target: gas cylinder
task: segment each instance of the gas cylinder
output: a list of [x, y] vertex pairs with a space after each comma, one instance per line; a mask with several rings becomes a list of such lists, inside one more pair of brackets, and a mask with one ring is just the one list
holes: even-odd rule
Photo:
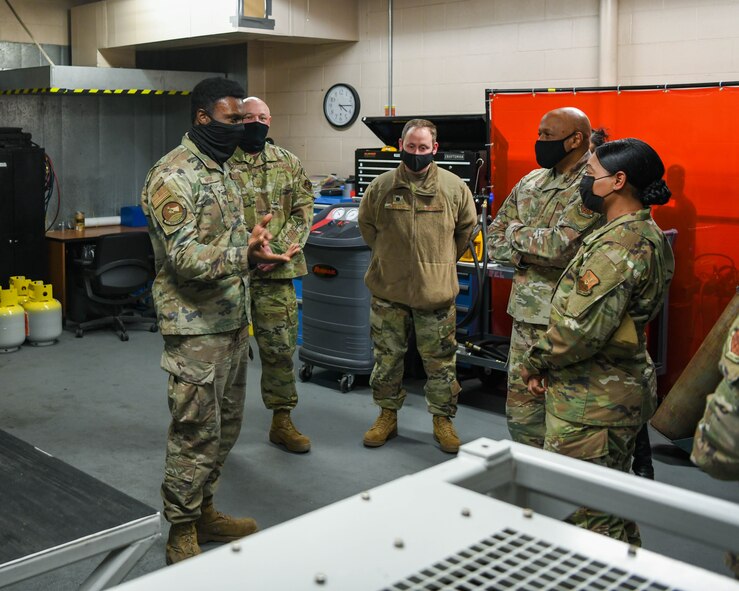
[[22, 307], [17, 302], [17, 294], [14, 288], [6, 289], [0, 288], [0, 353], [17, 351], [25, 340], [25, 314]]
[[54, 344], [62, 332], [62, 310], [60, 302], [52, 297], [52, 284], [45, 284], [41, 281], [33, 281], [30, 286], [30, 295], [24, 306], [28, 322], [28, 329], [27, 340], [31, 345], [44, 346]]
[[10, 288], [15, 290], [17, 295], [17, 305], [23, 306], [29, 296], [29, 287], [31, 283], [31, 279], [26, 279], [25, 276], [11, 276], [9, 280]]

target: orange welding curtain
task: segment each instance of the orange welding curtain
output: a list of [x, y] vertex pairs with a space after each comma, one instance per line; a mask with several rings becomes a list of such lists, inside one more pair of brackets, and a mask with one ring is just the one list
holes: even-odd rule
[[[536, 167], [534, 151], [538, 125], [543, 114], [554, 108], [572, 106], [582, 109], [589, 117], [593, 127], [606, 127], [611, 139], [637, 137], [652, 145], [660, 155], [667, 169], [666, 180], [674, 196], [668, 204], [653, 208], [653, 217], [663, 229], [676, 228], [678, 234], [674, 245], [676, 272], [670, 292], [668, 352], [668, 371], [660, 382], [660, 393], [666, 393], [697, 349], [734, 293], [739, 280], [739, 118], [739, 88], [734, 87], [689, 89], [553, 92], [511, 94], [488, 92], [492, 144], [491, 153], [491, 183], [495, 198], [493, 210], [497, 210], [516, 182], [525, 174]], [[494, 332], [505, 331], [508, 325], [503, 315], [505, 293], [494, 289]]]

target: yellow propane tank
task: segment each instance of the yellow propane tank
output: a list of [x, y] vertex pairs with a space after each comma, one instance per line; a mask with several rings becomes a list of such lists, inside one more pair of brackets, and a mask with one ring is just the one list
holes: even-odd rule
[[16, 302], [22, 307], [29, 297], [29, 288], [31, 281], [30, 279], [26, 279], [25, 276], [11, 276], [9, 280], [10, 288], [16, 291], [18, 301]]
[[7, 290], [0, 288], [0, 353], [17, 351], [25, 340], [25, 314], [23, 309], [17, 302], [18, 298], [15, 289], [11, 288]]
[[60, 302], [52, 297], [52, 284], [45, 284], [41, 281], [35, 281], [31, 283], [29, 291], [30, 295], [24, 306], [28, 322], [28, 330], [27, 339], [30, 344], [36, 346], [44, 346], [54, 344], [62, 332], [62, 308]]

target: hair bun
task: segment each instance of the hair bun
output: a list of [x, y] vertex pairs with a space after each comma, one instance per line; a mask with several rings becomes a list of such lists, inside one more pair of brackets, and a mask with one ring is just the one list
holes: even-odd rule
[[651, 183], [641, 191], [639, 198], [642, 203], [646, 206], [657, 205], [661, 205], [668, 202], [672, 194], [666, 183], [663, 179], [658, 179]]

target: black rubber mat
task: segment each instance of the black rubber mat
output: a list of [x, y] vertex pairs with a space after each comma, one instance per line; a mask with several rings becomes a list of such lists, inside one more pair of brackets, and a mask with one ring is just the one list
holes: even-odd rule
[[155, 515], [157, 511], [0, 429], [0, 565], [4, 563], [145, 517]]

